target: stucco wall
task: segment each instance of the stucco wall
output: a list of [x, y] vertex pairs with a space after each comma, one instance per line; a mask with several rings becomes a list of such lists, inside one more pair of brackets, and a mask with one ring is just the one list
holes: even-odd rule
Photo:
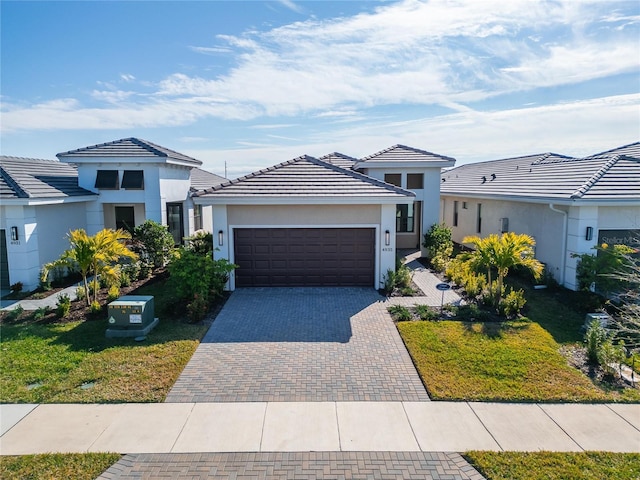
[[[530, 235], [536, 240], [536, 258], [547, 265], [547, 269], [560, 282], [564, 268], [563, 243], [564, 218], [562, 214], [552, 211], [547, 204], [537, 204], [521, 202], [513, 202], [479, 199], [473, 199], [442, 195], [443, 204], [441, 221], [451, 227], [453, 240], [461, 244], [464, 237], [470, 235], [477, 235], [484, 237], [490, 234], [500, 234], [502, 230], [502, 218], [508, 218], [508, 230], [517, 233], [522, 233]], [[482, 204], [481, 213], [482, 221], [480, 234], [476, 231], [478, 202]], [[453, 216], [454, 208], [453, 203], [456, 199], [458, 203], [458, 227], [453, 226]], [[467, 209], [463, 208], [463, 202], [467, 202]]]
[[228, 210], [228, 224], [233, 225], [292, 225], [357, 224], [377, 224], [380, 220], [380, 206], [376, 205], [256, 205], [249, 206], [238, 205], [229, 205]]

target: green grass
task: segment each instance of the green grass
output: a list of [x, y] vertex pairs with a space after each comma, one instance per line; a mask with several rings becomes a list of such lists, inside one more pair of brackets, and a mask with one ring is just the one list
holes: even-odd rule
[[605, 479], [628, 480], [637, 480], [640, 476], [640, 454], [597, 452], [562, 453], [544, 452], [498, 452], [473, 451], [463, 454], [465, 458], [482, 474], [489, 480], [601, 480]]
[[607, 401], [638, 401], [640, 397], [637, 390], [626, 389], [623, 397], [618, 391], [604, 392], [593, 384], [586, 376], [568, 365], [566, 360], [558, 351], [559, 345], [548, 332], [536, 323], [526, 322], [491, 323], [441, 322], [400, 322], [397, 327], [432, 398], [438, 400], [576, 402]]
[[[132, 339], [107, 339], [104, 334], [108, 326], [106, 319], [64, 323], [2, 325], [0, 365], [0, 402], [10, 403], [121, 402], [157, 402], [162, 401], [192, 355], [208, 326], [181, 323], [162, 317], [157, 327], [149, 333], [146, 340], [138, 343]], [[95, 385], [90, 388], [81, 388], [91, 382]], [[35, 384], [40, 385], [30, 389]]]
[[111, 453], [85, 453], [81, 454], [47, 454], [16, 456], [0, 456], [0, 478], [7, 480], [33, 480], [56, 479], [90, 480], [95, 478], [120, 459], [122, 455]]

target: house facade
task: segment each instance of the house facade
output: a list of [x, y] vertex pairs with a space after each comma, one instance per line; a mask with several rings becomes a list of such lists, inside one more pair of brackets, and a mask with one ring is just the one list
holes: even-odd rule
[[536, 241], [535, 254], [559, 283], [573, 290], [578, 288], [576, 277], [577, 254], [593, 253], [595, 245], [622, 243], [640, 249], [640, 142], [583, 158], [573, 158], [551, 153], [468, 164], [444, 172], [441, 179], [440, 219], [452, 229], [453, 240], [459, 244], [468, 235], [485, 236], [509, 231], [531, 235]]
[[149, 219], [167, 225], [176, 242], [200, 229], [211, 231], [211, 211], [204, 207], [194, 205], [190, 197], [194, 191], [219, 183], [226, 179], [200, 169], [201, 162], [169, 149], [135, 138], [128, 138], [57, 154], [59, 161], [0, 156], [0, 284], [3, 291], [16, 282], [22, 282], [25, 290], [33, 290], [39, 285], [39, 272], [43, 265], [56, 259], [68, 246], [66, 235], [72, 229], [84, 229], [91, 235], [104, 228], [120, 228], [131, 229]]
[[304, 156], [194, 194], [195, 205], [211, 206], [213, 215], [215, 258], [225, 258], [239, 266], [232, 274], [229, 283], [230, 290], [244, 286], [298, 286], [309, 285], [382, 287], [386, 271], [395, 268], [396, 248], [417, 248], [423, 233], [438, 220], [439, 188], [441, 167], [453, 165], [454, 159], [399, 145], [360, 160], [338, 153], [318, 158]]

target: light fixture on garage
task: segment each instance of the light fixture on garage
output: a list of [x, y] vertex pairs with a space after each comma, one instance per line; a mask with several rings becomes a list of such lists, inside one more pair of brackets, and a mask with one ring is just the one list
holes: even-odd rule
[[224, 236], [224, 234], [222, 230], [219, 230], [218, 235], [218, 242], [219, 246], [223, 246]]
[[18, 241], [19, 237], [18, 236], [18, 228], [17, 226], [13, 226], [10, 228], [10, 232], [11, 240], [14, 241]]
[[391, 231], [387, 230], [385, 232], [385, 245], [388, 246], [390, 245], [390, 232]]
[[593, 227], [589, 226], [587, 228], [586, 226], [586, 231], [585, 238], [587, 241], [591, 241], [593, 237]]

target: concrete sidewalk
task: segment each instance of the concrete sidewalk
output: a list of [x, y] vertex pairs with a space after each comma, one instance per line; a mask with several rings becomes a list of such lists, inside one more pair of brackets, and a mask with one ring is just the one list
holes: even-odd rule
[[399, 451], [462, 452], [473, 449], [501, 451], [568, 451], [599, 450], [617, 452], [640, 452], [640, 404], [524, 404], [453, 402], [250, 402], [240, 403], [82, 404], [1, 405], [2, 431], [0, 450], [1, 455], [17, 455], [48, 452], [191, 453], [204, 452]]

